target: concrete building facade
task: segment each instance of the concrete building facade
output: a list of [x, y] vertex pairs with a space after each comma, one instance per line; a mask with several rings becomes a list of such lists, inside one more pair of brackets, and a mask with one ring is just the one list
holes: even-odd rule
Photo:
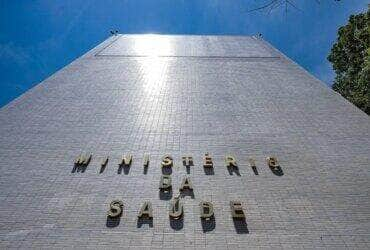
[[[261, 248], [282, 249], [330, 248], [370, 249], [370, 118], [263, 40], [255, 37], [231, 36], [114, 35], [0, 110], [0, 248], [118, 248], [131, 249], [254, 249]], [[200, 202], [211, 202], [215, 216], [209, 219], [202, 219]], [[171, 204], [177, 196], [184, 211], [179, 218], [170, 218]], [[122, 202], [122, 215], [113, 218], [109, 216], [110, 203], [117, 200]], [[139, 212], [145, 202], [150, 202], [152, 218], [138, 218]], [[159, 187], [163, 174], [171, 178], [172, 189], [162, 192]], [[238, 203], [241, 207], [245, 218], [232, 218]], [[92, 157], [89, 162], [74, 164], [80, 155]], [[191, 187], [180, 191], [185, 179], [190, 180]], [[214, 166], [205, 166], [206, 152]], [[162, 167], [166, 159], [173, 159], [169, 167]], [[267, 157], [276, 157], [278, 163], [269, 162]], [[127, 164], [121, 164], [125, 155]]]

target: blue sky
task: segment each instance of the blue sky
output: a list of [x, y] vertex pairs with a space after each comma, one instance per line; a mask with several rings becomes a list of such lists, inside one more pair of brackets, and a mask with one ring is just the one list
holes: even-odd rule
[[368, 0], [343, 0], [339, 2], [332, 0], [292, 0], [302, 11], [289, 7], [286, 15], [285, 5], [275, 9], [269, 13], [267, 11], [251, 12], [247, 11], [269, 2], [271, 0], [184, 0], [180, 1], [172, 0], [90, 0], [0, 0], [0, 107], [6, 104], [107, 38], [111, 29], [117, 29], [121, 33], [154, 33], [177, 34], [235, 34], [253, 35], [261, 32], [265, 40], [269, 42], [321, 80], [330, 85], [334, 76], [331, 65], [325, 60], [336, 37], [337, 29], [346, 23], [350, 14], [358, 13], [367, 10]]

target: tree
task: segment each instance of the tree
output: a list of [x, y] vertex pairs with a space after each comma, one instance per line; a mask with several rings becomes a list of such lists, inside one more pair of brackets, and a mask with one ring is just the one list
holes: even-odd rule
[[335, 71], [336, 75], [332, 88], [348, 100], [361, 109], [370, 116], [370, 33], [370, 4], [367, 11], [368, 12], [355, 15], [351, 15], [348, 24], [339, 28], [338, 33], [337, 41], [332, 47], [328, 59], [332, 64]]
[[[298, 8], [296, 3], [295, 0], [271, 0], [262, 4], [257, 7], [250, 10], [247, 12], [261, 11], [266, 10], [269, 12], [270, 12], [275, 9], [282, 6], [285, 8], [285, 12], [287, 15], [288, 9], [289, 7], [294, 9], [296, 10], [303, 11], [299, 8]], [[321, 3], [320, 1], [322, 0], [315, 0], [316, 2], [316, 3], [320, 4]], [[338, 2], [341, 0], [335, 0], [334, 1]]]

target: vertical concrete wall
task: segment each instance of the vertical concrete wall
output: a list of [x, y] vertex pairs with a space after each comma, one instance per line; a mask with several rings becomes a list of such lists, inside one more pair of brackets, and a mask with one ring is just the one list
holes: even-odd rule
[[[115, 247], [135, 249], [152, 248], [223, 249], [258, 248], [369, 248], [370, 240], [370, 177], [369, 172], [370, 118], [262, 40], [253, 37], [211, 36], [160, 36], [120, 35], [112, 37], [0, 110], [0, 248], [111, 248]], [[184, 176], [190, 177], [194, 187], [193, 194], [183, 196], [184, 214], [183, 220], [171, 221], [168, 215], [170, 200], [178, 191]], [[162, 170], [160, 163], [164, 154], [170, 154], [175, 161], [171, 172], [173, 188], [172, 195], [161, 195], [158, 188]], [[202, 224], [198, 204], [202, 201], [213, 202], [215, 216], [211, 224]], [[123, 215], [118, 222], [107, 219], [109, 204], [114, 198], [124, 201]], [[84, 172], [74, 171], [73, 160], [82, 152], [91, 152], [94, 156]], [[138, 221], [137, 214], [145, 200], [153, 204], [153, 222]], [[246, 217], [245, 221], [232, 220], [229, 203], [232, 199], [242, 203]], [[274, 173], [266, 164], [267, 156], [277, 156], [282, 172]], [[130, 153], [134, 156], [131, 167], [121, 169], [117, 166], [122, 156]], [[224, 157], [229, 154], [234, 155], [238, 163], [238, 169], [231, 170], [225, 167]], [[213, 172], [203, 168], [203, 157], [207, 151], [214, 158]], [[194, 166], [187, 168], [182, 164], [181, 156], [193, 156]], [[150, 163], [147, 171], [142, 167], [144, 154], [150, 154]], [[110, 158], [105, 170], [101, 171], [100, 162], [106, 155]], [[257, 170], [253, 171], [248, 162], [249, 158], [255, 158]]]

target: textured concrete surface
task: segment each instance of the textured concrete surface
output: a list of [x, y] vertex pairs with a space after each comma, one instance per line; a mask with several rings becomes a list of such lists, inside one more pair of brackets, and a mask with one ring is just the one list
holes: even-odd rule
[[[290, 248], [294, 249], [327, 248], [370, 249], [370, 118], [265, 42], [254, 37], [174, 36], [137, 36], [122, 35], [112, 37], [0, 110], [0, 248], [85, 248], [174, 249], [195, 249]], [[194, 186], [194, 197], [184, 196], [183, 201], [185, 213], [182, 222], [171, 223], [168, 216], [169, 200], [159, 194], [158, 185], [161, 174], [160, 159], [165, 153], [173, 156], [172, 182], [176, 193], [184, 176], [190, 176]], [[200, 201], [211, 201], [215, 209], [215, 219], [213, 225], [202, 227], [198, 205]], [[112, 226], [106, 215], [109, 204], [114, 198], [124, 201], [124, 211], [119, 223]], [[232, 220], [229, 205], [230, 200], [241, 200], [246, 214], [245, 224], [239, 224]], [[92, 152], [94, 157], [85, 172], [73, 172], [73, 161], [80, 152]], [[152, 202], [154, 218], [152, 225], [138, 222], [137, 214], [144, 201]], [[266, 165], [266, 156], [277, 155], [284, 174], [280, 176], [274, 174]], [[224, 156], [229, 153], [236, 156], [239, 164], [239, 175], [235, 172], [230, 173], [224, 165]], [[123, 154], [133, 154], [133, 162], [131, 168], [118, 173], [118, 163]], [[205, 171], [202, 165], [202, 158], [207, 151], [214, 159], [214, 173]], [[193, 155], [194, 163], [189, 172], [182, 164], [181, 156]], [[141, 161], [145, 153], [150, 154], [150, 166], [145, 174]], [[110, 158], [107, 168], [100, 174], [100, 160], [109, 154]], [[258, 175], [250, 168], [248, 160], [251, 156], [256, 160]]]

